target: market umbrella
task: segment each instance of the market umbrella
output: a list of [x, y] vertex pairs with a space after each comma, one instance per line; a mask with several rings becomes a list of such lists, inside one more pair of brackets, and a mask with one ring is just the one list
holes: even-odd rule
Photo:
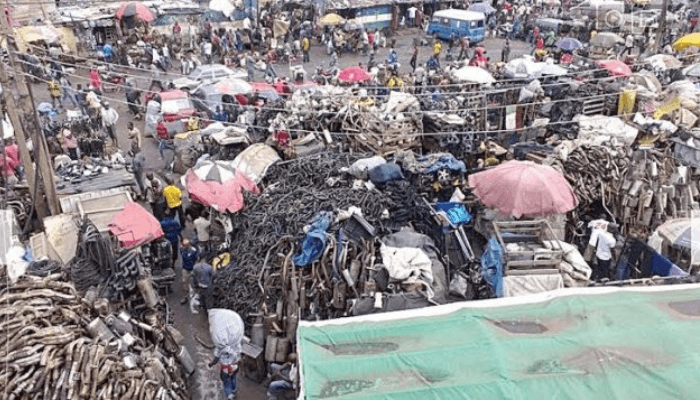
[[[260, 191], [253, 181], [242, 172], [234, 168], [227, 164], [221, 171], [227, 179], [220, 183], [221, 175], [213, 175], [213, 179], [208, 179], [212, 167], [207, 163], [214, 163], [209, 161], [205, 161], [197, 165], [188, 171], [185, 177], [185, 185], [191, 199], [206, 206], [210, 206], [221, 212], [225, 211], [236, 212], [244, 207], [244, 200], [242, 191], [245, 190], [254, 194], [259, 195]], [[202, 174], [197, 171], [206, 172], [205, 178], [202, 178]], [[219, 166], [224, 163], [219, 161], [215, 163]], [[208, 167], [209, 171], [207, 169], [201, 170]]]
[[355, 66], [343, 69], [339, 72], [338, 79], [339, 82], [348, 83], [353, 83], [366, 82], [371, 80], [371, 77], [367, 71], [362, 68]]
[[632, 71], [628, 65], [623, 62], [619, 60], [610, 60], [608, 61], [598, 61], [598, 67], [606, 69], [610, 73], [615, 76], [622, 77], [627, 77], [632, 75]]
[[228, 163], [221, 161], [204, 161], [197, 164], [192, 170], [199, 179], [206, 181], [211, 181], [219, 183], [224, 183], [235, 178], [236, 170]]
[[453, 72], [453, 77], [458, 80], [462, 82], [468, 82], [482, 84], [493, 83], [496, 81], [490, 73], [486, 70], [482, 68], [474, 66], [465, 66]]
[[152, 214], [139, 204], [135, 202], [128, 202], [121, 211], [112, 218], [108, 225], [111, 232], [127, 250], [150, 242], [164, 236], [160, 223]]
[[624, 39], [618, 35], [611, 32], [604, 32], [596, 34], [593, 38], [591, 38], [589, 43], [593, 46], [602, 47], [612, 47], [616, 45], [616, 44], [620, 44], [624, 43]]
[[473, 4], [468, 7], [468, 11], [479, 12], [485, 14], [491, 14], [497, 11], [495, 8], [488, 4], [484, 2], [480, 3], [477, 3]]
[[213, 89], [217, 92], [223, 94], [235, 95], [236, 94], [245, 94], [250, 93], [252, 89], [251, 85], [247, 82], [241, 79], [229, 78], [217, 82], [213, 85]]
[[541, 74], [541, 65], [539, 65], [530, 57], [521, 58], [512, 60], [505, 65], [506, 77], [514, 79], [531, 79], [537, 77]]
[[55, 110], [52, 104], [47, 102], [42, 102], [38, 104], [36, 108], [37, 112], [42, 113], [49, 113]]
[[320, 25], [325, 26], [336, 26], [345, 20], [342, 17], [337, 14], [333, 13], [329, 13], [324, 16], [320, 19]]
[[689, 66], [689, 67], [683, 69], [683, 74], [687, 76], [696, 77], [700, 77], [700, 63]]
[[363, 23], [357, 20], [353, 19], [349, 20], [347, 20], [344, 25], [344, 29], [349, 31], [356, 30], [365, 30], [365, 27]]
[[693, 243], [692, 237], [695, 236], [695, 242], [700, 244], [700, 219], [696, 218], [681, 218], [669, 220], [657, 228], [657, 231], [661, 237], [669, 242], [673, 246], [683, 248], [690, 249]]
[[582, 47], [583, 45], [580, 41], [574, 38], [568, 37], [566, 37], [556, 42], [556, 46], [562, 50], [571, 52], [578, 49]]
[[697, 33], [692, 33], [684, 36], [679, 39], [673, 43], [673, 48], [677, 50], [683, 50], [689, 47], [693, 46], [700, 47], [700, 32], [695, 32]]
[[529, 162], [511, 161], [497, 167], [469, 176], [469, 185], [473, 190], [474, 194], [488, 207], [497, 208], [501, 214], [518, 217], [525, 216], [539, 216], [559, 214], [567, 212], [575, 208], [577, 201], [573, 190], [564, 177], [557, 171], [551, 167]]
[[117, 9], [115, 13], [116, 18], [120, 20], [124, 18], [133, 17], [145, 22], [152, 22], [155, 18], [155, 14], [147, 7], [143, 4], [138, 2], [127, 2], [121, 4]]
[[228, 19], [231, 15], [235, 10], [235, 6], [228, 0], [211, 0], [209, 3], [209, 9], [214, 11], [218, 11], [224, 14]]

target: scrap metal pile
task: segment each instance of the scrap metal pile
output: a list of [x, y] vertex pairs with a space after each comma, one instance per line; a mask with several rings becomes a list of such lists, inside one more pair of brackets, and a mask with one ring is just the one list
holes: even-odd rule
[[[232, 309], [245, 317], [258, 314], [276, 314], [281, 321], [283, 315], [300, 315], [280, 309], [282, 303], [297, 305], [302, 311], [302, 318], [330, 318], [344, 315], [348, 312], [346, 299], [360, 298], [375, 289], [363, 286], [376, 260], [377, 248], [373, 239], [412, 225], [416, 231], [429, 235], [437, 242], [441, 240], [428, 210], [419, 199], [414, 185], [404, 179], [389, 182], [380, 189], [372, 188], [371, 183], [356, 179], [340, 170], [361, 158], [358, 154], [321, 153], [315, 156], [272, 165], [265, 178], [268, 183], [259, 198], [246, 198], [247, 207], [232, 218], [235, 239], [230, 249], [238, 264], [218, 272], [215, 283], [217, 306]], [[301, 240], [314, 218], [322, 212], [329, 212], [334, 215], [331, 221], [322, 258], [307, 269], [292, 268], [292, 257], [300, 251]], [[288, 321], [288, 328], [293, 328], [295, 321]], [[362, 217], [351, 216], [359, 210]], [[294, 329], [283, 329], [289, 333]]]
[[[1, 399], [186, 399], [190, 398], [181, 363], [185, 350], [179, 345], [183, 338], [172, 327], [161, 324], [146, 311], [140, 318], [123, 311], [117, 315], [112, 305], [104, 301], [82, 298], [71, 283], [60, 280], [60, 276], [53, 275], [43, 278], [28, 276], [0, 290], [0, 300], [5, 306], [0, 311], [0, 362], [7, 366], [0, 375]], [[184, 365], [191, 367], [191, 360], [188, 355]]]
[[341, 88], [324, 87], [295, 92], [290, 101], [285, 103], [290, 115], [278, 114], [277, 118], [288, 128], [320, 132], [327, 131], [344, 133], [338, 138], [347, 142], [348, 147], [356, 151], [370, 151], [378, 154], [420, 146], [419, 133], [423, 132], [423, 127], [421, 107], [417, 98], [410, 94], [402, 92], [390, 92], [386, 95], [369, 98], [365, 90], [357, 94], [353, 94]]

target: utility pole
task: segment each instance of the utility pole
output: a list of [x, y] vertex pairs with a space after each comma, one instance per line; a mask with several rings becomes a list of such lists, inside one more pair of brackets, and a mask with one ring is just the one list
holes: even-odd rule
[[[36, 111], [23, 72], [17, 68], [15, 60], [16, 55], [10, 40], [10, 29], [6, 16], [4, 14], [0, 19], [2, 33], [7, 45], [8, 55], [15, 79], [15, 86], [18, 96], [23, 118], [20, 118], [14, 96], [9, 86], [4, 86], [3, 94], [6, 102], [7, 111], [11, 119], [27, 175], [30, 188], [32, 192], [36, 186], [34, 170], [31, 164], [31, 159], [26, 144], [28, 138], [32, 139], [35, 160], [43, 190], [36, 190], [36, 195], [33, 199], [37, 213], [41, 217], [51, 214], [55, 215], [61, 212], [55, 185], [52, 164], [48, 147], [41, 131]], [[0, 81], [6, 83], [8, 79], [4, 68], [0, 68]]]
[[658, 29], [657, 27], [656, 39], [654, 43], [654, 53], [656, 53], [660, 47], [661, 43], [665, 36], [667, 13], [669, 0], [663, 0], [663, 2]]

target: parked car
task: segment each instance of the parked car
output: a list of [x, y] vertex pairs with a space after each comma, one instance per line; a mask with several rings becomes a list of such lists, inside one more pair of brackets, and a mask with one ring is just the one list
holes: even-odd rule
[[185, 90], [193, 90], [203, 84], [208, 84], [226, 78], [230, 78], [247, 79], [247, 72], [241, 69], [231, 69], [221, 64], [209, 64], [207, 65], [202, 65], [194, 69], [187, 77], [179, 78], [173, 81], [173, 83], [176, 89]]
[[484, 40], [486, 16], [482, 13], [455, 9], [447, 9], [435, 12], [426, 31], [428, 35], [435, 35], [444, 40], [449, 40], [455, 37], [462, 37], [467, 36], [472, 44], [478, 43]]
[[151, 101], [147, 101], [144, 134], [144, 135], [156, 138], [156, 127], [161, 120], [164, 120], [169, 133], [172, 135], [186, 131], [187, 122], [191, 116], [195, 115], [197, 111], [193, 103], [186, 92], [179, 90], [162, 91], [155, 97], [160, 97], [161, 102]]

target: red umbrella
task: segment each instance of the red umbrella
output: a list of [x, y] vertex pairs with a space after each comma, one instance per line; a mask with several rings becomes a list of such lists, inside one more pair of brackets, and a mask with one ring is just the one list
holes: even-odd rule
[[122, 20], [120, 19], [131, 17], [135, 17], [145, 22], [152, 22], [155, 18], [155, 14], [151, 10], [141, 3], [137, 2], [127, 2], [121, 4], [117, 9], [115, 13], [116, 18]]
[[211, 206], [220, 211], [236, 212], [244, 207], [243, 189], [256, 195], [260, 195], [260, 190], [254, 182], [239, 170], [235, 170], [233, 178], [220, 183], [214, 180], [201, 180], [194, 171], [188, 170], [186, 177], [186, 187], [191, 199], [206, 206]]
[[632, 72], [629, 66], [623, 62], [619, 60], [610, 60], [608, 61], [598, 61], [598, 66], [605, 69], [615, 76], [626, 77], [631, 76]]
[[338, 81], [344, 83], [357, 83], [370, 81], [371, 77], [368, 72], [361, 68], [356, 66], [346, 68], [339, 72]]
[[469, 184], [478, 198], [488, 207], [496, 208], [503, 214], [517, 217], [526, 216], [536, 216], [560, 214], [570, 211], [576, 206], [577, 202], [573, 189], [562, 175], [551, 167], [528, 162], [511, 161], [497, 167], [469, 176]]
[[149, 212], [136, 202], [130, 202], [125, 205], [123, 210], [113, 217], [109, 224], [110, 232], [115, 235], [125, 248], [130, 249], [152, 241], [161, 237], [164, 235], [159, 221]]

